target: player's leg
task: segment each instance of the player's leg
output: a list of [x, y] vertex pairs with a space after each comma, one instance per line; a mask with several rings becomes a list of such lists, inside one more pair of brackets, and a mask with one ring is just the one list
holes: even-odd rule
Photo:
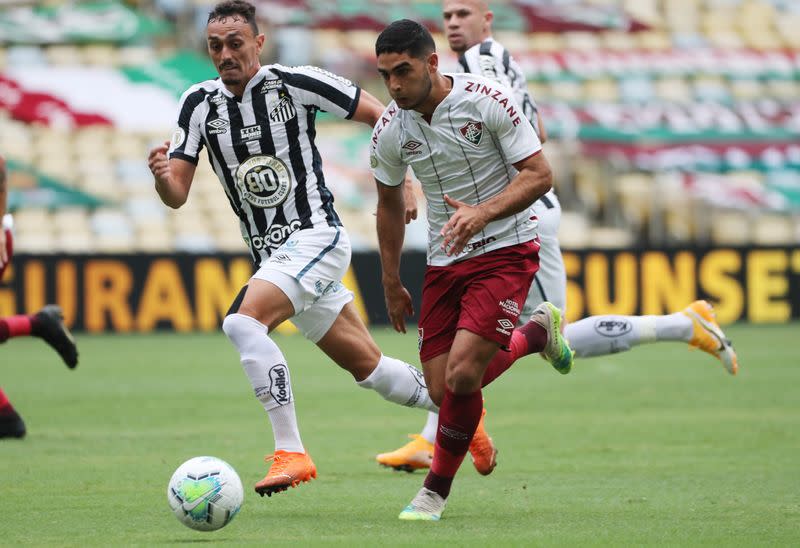
[[[490, 252], [481, 257], [453, 265], [451, 278], [438, 289], [427, 286], [423, 289], [423, 310], [427, 290], [440, 289], [452, 292], [454, 287], [462, 287], [457, 330], [448, 354], [445, 370], [445, 394], [440, 407], [439, 422], [432, 465], [423, 488], [412, 502], [401, 514], [401, 519], [438, 519], [450, 490], [454, 476], [464, 458], [482, 415], [481, 387], [485, 385], [485, 374], [499, 347], [510, 347], [515, 325], [536, 268], [536, 244], [530, 243]], [[526, 335], [522, 335], [527, 352], [545, 352], [551, 360], [554, 355], [553, 348], [565, 348], [570, 364], [572, 356], [558, 329], [558, 311], [552, 312], [548, 307], [547, 312], [537, 312], [532, 323], [530, 342]], [[426, 341], [423, 340], [421, 356], [427, 379], [434, 365], [441, 366], [426, 354]], [[423, 330], [427, 330], [426, 319], [422, 313], [420, 323]]]
[[294, 314], [294, 306], [287, 292], [292, 293], [293, 280], [289, 275], [282, 281], [279, 272], [269, 272], [261, 268], [243, 290], [232, 306], [223, 323], [223, 330], [239, 352], [242, 365], [256, 396], [267, 413], [273, 430], [275, 452], [266, 458], [272, 461], [269, 474], [254, 487], [262, 495], [281, 491], [316, 476], [316, 470], [302, 443], [298, 428], [290, 377], [286, 359], [277, 345], [269, 335], [270, 331]]
[[25, 436], [26, 432], [25, 425], [21, 417], [15, 409], [2, 389], [0, 387], [0, 438], [12, 437], [15, 438], [21, 438]]
[[[734, 375], [738, 369], [737, 357], [732, 345], [716, 322], [713, 308], [705, 301], [696, 301], [680, 312], [661, 316], [628, 316], [608, 315], [594, 316], [566, 325], [564, 333], [576, 356], [584, 358], [626, 351], [637, 345], [660, 341], [681, 341], [703, 350], [721, 360], [726, 369]], [[524, 306], [522, 317], [527, 318], [543, 301], [549, 301], [561, 309], [562, 313], [566, 313], [566, 277], [563, 259], [556, 235], [557, 224], [555, 214], [559, 212], [558, 207], [539, 212], [541, 233], [540, 264]]]
[[[292, 321], [310, 338], [309, 331], [327, 323], [331, 326], [316, 342], [320, 349], [342, 368], [350, 372], [360, 387], [374, 390], [386, 400], [405, 406], [422, 408], [436, 412], [438, 408], [431, 398], [421, 371], [406, 362], [383, 355], [358, 314], [352, 302], [352, 294], [343, 287], [338, 291], [324, 296], [311, 308]], [[336, 318], [331, 325], [330, 321], [331, 317]]]
[[734, 374], [738, 371], [738, 360], [732, 345], [716, 321], [712, 306], [708, 302], [700, 300], [691, 304], [683, 311], [667, 315], [629, 316], [605, 315], [589, 317], [567, 325], [565, 333], [576, 353], [580, 357], [591, 357], [626, 351], [637, 345], [663, 341], [680, 341], [702, 350], [719, 359], [729, 373]]

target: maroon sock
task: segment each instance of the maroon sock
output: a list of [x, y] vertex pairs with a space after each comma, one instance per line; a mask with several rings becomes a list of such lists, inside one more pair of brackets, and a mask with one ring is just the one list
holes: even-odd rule
[[487, 367], [482, 380], [482, 387], [485, 387], [507, 370], [512, 364], [523, 356], [544, 350], [547, 340], [547, 331], [535, 322], [529, 322], [513, 331], [509, 347], [509, 351], [499, 350]]
[[465, 456], [480, 419], [483, 407], [483, 399], [480, 391], [467, 394], [454, 394], [450, 390], [446, 390], [439, 412], [439, 423], [437, 431], [433, 460], [430, 471], [424, 482], [425, 487], [446, 498], [449, 494], [453, 479]]

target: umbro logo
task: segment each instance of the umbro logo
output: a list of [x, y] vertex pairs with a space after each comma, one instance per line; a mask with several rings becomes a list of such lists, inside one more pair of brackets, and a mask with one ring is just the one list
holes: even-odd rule
[[229, 121], [220, 118], [216, 118], [216, 119], [209, 121], [206, 126], [210, 128], [208, 131], [211, 134], [222, 134], [227, 133], [227, 129], [229, 126]]
[[422, 154], [424, 152], [421, 150], [419, 150], [423, 143], [413, 140], [408, 141], [401, 147], [405, 152], [407, 156]]
[[496, 331], [504, 335], [510, 335], [512, 330], [514, 329], [514, 323], [507, 319], [503, 318], [497, 320], [498, 326], [496, 329]]

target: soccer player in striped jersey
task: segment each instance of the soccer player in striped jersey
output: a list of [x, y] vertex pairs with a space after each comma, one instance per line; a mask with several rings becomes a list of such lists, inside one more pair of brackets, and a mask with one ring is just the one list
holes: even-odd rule
[[[683, 341], [718, 358], [729, 373], [735, 375], [738, 369], [738, 361], [733, 347], [716, 322], [713, 308], [705, 301], [696, 301], [679, 313], [659, 316], [594, 316], [566, 325], [565, 334], [577, 357], [591, 357], [626, 351], [636, 345], [659, 341]], [[464, 72], [479, 74], [510, 87], [543, 143], [546, 139], [546, 131], [535, 102], [528, 92], [524, 73], [510, 54], [491, 34], [493, 15], [486, 2], [479, 0], [443, 0], [443, 24], [450, 48], [459, 55], [459, 65]], [[555, 192], [551, 190], [534, 203], [533, 210], [538, 220], [538, 233], [541, 241], [540, 264], [520, 318], [526, 320], [541, 302], [550, 301], [566, 312], [566, 273], [557, 236], [561, 215], [561, 207]], [[382, 465], [402, 470], [422, 469], [430, 466], [437, 423], [436, 413], [431, 412], [421, 434], [411, 436], [412, 441], [392, 452], [379, 454], [376, 459]], [[487, 474], [494, 468], [496, 451], [488, 436], [479, 436], [469, 448], [473, 463], [480, 473]], [[414, 195], [406, 192], [407, 203]]]
[[[0, 343], [5, 343], [8, 339], [23, 336], [33, 336], [41, 338], [59, 354], [70, 369], [77, 367], [78, 352], [72, 335], [64, 324], [61, 309], [55, 305], [47, 305], [37, 313], [29, 315], [18, 315], [7, 317], [0, 317]], [[10, 214], [6, 214], [7, 200], [7, 172], [4, 158], [0, 155], [0, 280], [1, 282], [13, 255], [12, 218]], [[0, 438], [10, 437], [21, 438], [27, 433], [23, 419], [0, 387]]]
[[314, 67], [291, 68], [279, 65], [260, 66], [259, 57], [265, 38], [256, 27], [254, 6], [241, 0], [218, 3], [209, 15], [207, 25], [207, 49], [220, 77], [193, 85], [182, 95], [173, 140], [151, 150], [148, 161], [158, 193], [165, 204], [177, 209], [186, 202], [202, 147], [207, 147], [209, 160], [241, 225], [244, 240], [248, 243], [257, 270], [235, 301], [223, 322], [223, 330], [240, 353], [242, 366], [273, 427], [275, 451], [266, 458], [272, 463], [266, 477], [254, 486], [261, 496], [284, 491], [316, 476], [316, 468], [300, 438], [286, 357], [269, 335], [281, 322], [291, 319], [300, 332], [355, 378], [359, 386], [376, 390], [384, 399], [406, 406], [435, 410], [421, 373], [409, 364], [383, 355], [356, 312], [352, 293], [340, 283], [350, 263], [351, 250], [348, 236], [333, 206], [333, 197], [326, 186], [320, 154], [314, 142], [316, 113], [323, 110], [335, 116], [373, 125], [384, 108], [382, 104], [350, 81]]
[[399, 276], [406, 213], [402, 187], [409, 166], [421, 183], [428, 205], [428, 252], [419, 324], [420, 358], [431, 395], [440, 407], [433, 461], [423, 487], [398, 517], [413, 520], [439, 520], [455, 475], [468, 450], [482, 415], [482, 390], [521, 356], [540, 351], [557, 369], [568, 373], [574, 356], [560, 333], [560, 311], [550, 303], [541, 303], [527, 323], [514, 330], [538, 264], [538, 242], [530, 205], [551, 188], [551, 173], [538, 138], [508, 88], [477, 75], [439, 73], [433, 38], [421, 24], [403, 19], [388, 26], [376, 40], [377, 67], [393, 100], [374, 127], [370, 162], [378, 187], [377, 227], [387, 310], [395, 330], [405, 332], [405, 315], [412, 312], [411, 299]]

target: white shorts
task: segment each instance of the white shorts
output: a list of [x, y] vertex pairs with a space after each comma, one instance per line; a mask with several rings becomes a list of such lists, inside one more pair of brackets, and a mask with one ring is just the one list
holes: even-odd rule
[[263, 263], [253, 278], [271, 282], [280, 288], [294, 305], [295, 314], [290, 320], [306, 338], [316, 343], [326, 334], [346, 304], [354, 299], [353, 294], [341, 282], [350, 264], [351, 250], [349, 238], [343, 227], [321, 227], [297, 231]]
[[0, 229], [4, 229], [10, 231], [12, 231], [13, 227], [13, 219], [11, 215], [12, 214], [5, 214], [2, 218], [2, 224], [0, 225]]
[[561, 206], [554, 192], [550, 191], [542, 198], [534, 203], [533, 209], [538, 219], [538, 232], [540, 240], [539, 263], [539, 269], [535, 276], [519, 319], [520, 323], [527, 322], [537, 306], [545, 301], [549, 301], [561, 310], [563, 315], [566, 311], [566, 277], [565, 268], [558, 239], [558, 233], [561, 215]]

